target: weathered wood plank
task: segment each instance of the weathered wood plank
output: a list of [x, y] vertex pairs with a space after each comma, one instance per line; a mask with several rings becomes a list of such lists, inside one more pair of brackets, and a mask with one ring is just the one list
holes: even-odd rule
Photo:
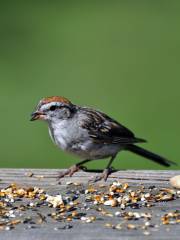
[[[28, 228], [29, 224], [19, 224], [12, 230], [8, 231], [4, 230], [0, 231], [0, 240], [35, 240], [39, 239], [48, 240], [52, 238], [53, 240], [60, 239], [80, 239], [84, 240], [103, 239], [103, 240], [114, 239], [132, 240], [139, 239], [165, 239], [167, 240], [172, 239], [174, 240], [179, 239], [180, 233], [180, 229], [178, 224], [170, 225], [162, 225], [161, 218], [164, 214], [171, 211], [180, 209], [180, 198], [174, 199], [176, 200], [165, 202], [156, 202], [153, 207], [149, 208], [143, 206], [139, 209], [132, 209], [128, 207], [124, 211], [148, 212], [152, 214], [152, 218], [150, 222], [158, 227], [147, 228], [149, 230], [144, 230], [140, 229], [132, 230], [125, 229], [119, 230], [104, 227], [104, 225], [109, 222], [115, 225], [121, 221], [123, 221], [116, 217], [102, 216], [92, 208], [92, 203], [86, 203], [90, 208], [87, 212], [88, 215], [97, 215], [97, 220], [91, 223], [82, 223], [82, 221], [77, 219], [69, 223], [73, 228], [67, 229], [60, 229], [68, 223], [55, 221], [47, 217], [47, 222], [37, 225], [31, 225], [35, 227]], [[48, 194], [54, 195], [57, 194], [66, 194], [67, 190], [66, 182], [70, 181], [75, 182], [81, 182], [86, 187], [89, 179], [93, 176], [97, 175], [97, 173], [78, 172], [71, 178], [67, 177], [62, 180], [60, 185], [58, 182], [57, 177], [60, 170], [54, 169], [0, 169], [0, 188], [2, 189], [12, 183], [16, 183], [24, 187], [33, 186], [41, 187], [46, 190]], [[164, 171], [142, 170], [127, 170], [125, 171], [121, 171], [115, 172], [111, 175], [106, 184], [107, 185], [118, 179], [122, 182], [128, 182], [131, 187], [135, 189], [143, 184], [148, 190], [148, 187], [153, 185], [158, 188], [170, 188], [169, 178], [176, 175], [180, 175], [180, 171]], [[55, 210], [44, 205], [41, 209], [41, 214], [46, 216]], [[124, 212], [118, 207], [103, 206], [113, 214], [117, 211]], [[22, 213], [35, 218], [37, 210], [32, 209], [28, 209], [27, 213]], [[142, 224], [144, 220], [133, 220], [127, 222], [134, 224]], [[79, 201], [85, 202], [85, 194], [81, 193], [79, 197]], [[28, 204], [26, 203], [31, 200], [27, 199], [20, 203]], [[30, 178], [28, 173], [34, 173]], [[151, 235], [145, 235], [146, 233]]]

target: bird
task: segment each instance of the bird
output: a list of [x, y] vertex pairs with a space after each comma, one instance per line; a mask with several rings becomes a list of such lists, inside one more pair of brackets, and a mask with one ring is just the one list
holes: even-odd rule
[[35, 110], [31, 115], [31, 121], [38, 120], [43, 120], [47, 122], [50, 136], [52, 140], [61, 150], [79, 157], [81, 161], [73, 165], [63, 172], [59, 173], [59, 178], [63, 178], [67, 175], [71, 176], [76, 172], [80, 170], [84, 170], [87, 168], [83, 165], [93, 160], [109, 158], [108, 164], [101, 174], [94, 179], [95, 182], [103, 179], [106, 181], [108, 177], [112, 172], [111, 166], [116, 156], [120, 151], [125, 150], [134, 153], [164, 166], [168, 167], [175, 163], [157, 154], [138, 146], [137, 144], [147, 142], [144, 139], [136, 137], [133, 132], [106, 114], [98, 110], [86, 107], [76, 105], [66, 98], [61, 96], [53, 96], [49, 97], [46, 97], [40, 100]]

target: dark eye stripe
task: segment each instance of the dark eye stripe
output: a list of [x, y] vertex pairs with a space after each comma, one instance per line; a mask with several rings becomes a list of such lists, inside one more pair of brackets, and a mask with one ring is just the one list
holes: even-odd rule
[[63, 105], [59, 106], [61, 105], [53, 105], [48, 109], [51, 111], [53, 111], [57, 109], [61, 109], [66, 108], [70, 110], [72, 110], [69, 106]]
[[53, 110], [57, 109], [58, 106], [53, 105], [52, 107], [51, 105], [50, 109], [49, 107], [50, 111], [55, 111]]

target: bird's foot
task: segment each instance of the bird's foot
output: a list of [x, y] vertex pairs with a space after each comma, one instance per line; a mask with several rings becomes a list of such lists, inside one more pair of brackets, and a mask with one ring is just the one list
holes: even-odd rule
[[74, 173], [79, 171], [80, 170], [84, 170], [85, 172], [86, 168], [85, 166], [78, 165], [80, 166], [76, 165], [71, 166], [69, 169], [65, 170], [67, 171], [61, 172], [59, 173], [57, 178], [58, 180], [68, 175], [69, 176], [71, 177]]
[[109, 175], [113, 172], [113, 168], [107, 168], [103, 170], [102, 174], [99, 175], [94, 178], [95, 179], [89, 180], [94, 183], [99, 181], [102, 180], [106, 181]]

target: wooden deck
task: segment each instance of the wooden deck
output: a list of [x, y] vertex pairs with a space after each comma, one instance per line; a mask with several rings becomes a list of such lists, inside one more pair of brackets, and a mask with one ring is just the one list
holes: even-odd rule
[[[9, 216], [4, 217], [2, 212], [0, 216], [0, 240], [38, 240], [61, 239], [65, 240], [70, 239], [92, 240], [96, 239], [100, 240], [115, 239], [131, 240], [146, 239], [171, 239], [173, 240], [180, 239], [180, 221], [176, 223], [170, 220], [170, 224], [163, 224], [162, 218], [166, 213], [173, 212], [180, 209], [180, 198], [177, 197], [179, 193], [176, 189], [176, 195], [172, 194], [173, 199], [168, 199], [164, 201], [160, 201], [152, 202], [152, 206], [146, 206], [140, 202], [132, 207], [127, 205], [125, 209], [121, 209], [119, 205], [114, 207], [103, 204], [97, 204], [87, 199], [89, 186], [88, 180], [98, 173], [93, 173], [81, 172], [77, 173], [72, 177], [66, 177], [58, 185], [57, 176], [60, 170], [40, 169], [0, 169], [0, 189], [7, 188], [10, 184], [15, 183], [21, 188], [38, 187], [44, 189], [50, 196], [61, 195], [67, 199], [71, 198], [78, 203], [75, 208], [78, 213], [83, 215], [76, 218], [68, 218], [67, 214], [63, 221], [51, 216], [59, 211], [51, 206], [46, 204], [35, 205], [40, 200], [22, 197], [7, 205], [8, 211], [11, 211]], [[102, 193], [102, 189], [116, 181], [130, 184], [127, 190], [135, 191], [144, 187], [146, 193], [151, 192], [155, 188], [157, 192], [161, 189], [173, 189], [169, 183], [169, 178], [176, 175], [180, 175], [180, 171], [175, 171], [127, 170], [113, 173], [103, 187], [103, 181], [93, 184], [92, 188], [99, 189]], [[153, 216], [149, 218], [129, 219], [123, 216], [118, 216], [125, 212], [147, 213]], [[8, 222], [18, 219], [19, 223], [8, 224]], [[6, 220], [8, 226], [2, 226]], [[91, 216], [91, 220], [87, 221], [89, 216]]]

